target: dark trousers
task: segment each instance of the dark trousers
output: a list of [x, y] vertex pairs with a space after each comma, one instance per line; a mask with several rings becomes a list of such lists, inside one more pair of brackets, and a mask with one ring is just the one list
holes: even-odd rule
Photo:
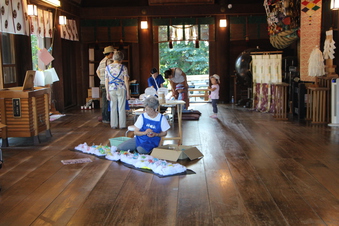
[[213, 113], [217, 114], [218, 112], [217, 104], [218, 100], [219, 99], [212, 99], [212, 101]]
[[108, 105], [109, 103], [107, 99], [107, 95], [105, 87], [106, 86], [101, 84], [100, 87], [102, 94], [102, 120], [105, 121], [110, 121], [110, 112], [107, 110], [109, 109]]

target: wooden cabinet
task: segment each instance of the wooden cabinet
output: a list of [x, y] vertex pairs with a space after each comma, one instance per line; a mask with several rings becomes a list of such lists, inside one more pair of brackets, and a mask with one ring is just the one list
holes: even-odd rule
[[0, 135], [3, 141], [1, 146], [8, 146], [8, 137], [33, 137], [35, 143], [40, 142], [38, 135], [41, 131], [46, 131], [46, 135], [51, 136], [50, 130], [49, 109], [49, 100], [50, 88], [36, 88], [32, 91], [22, 91], [22, 87], [14, 87], [0, 91], [0, 123], [6, 126], [0, 129]]

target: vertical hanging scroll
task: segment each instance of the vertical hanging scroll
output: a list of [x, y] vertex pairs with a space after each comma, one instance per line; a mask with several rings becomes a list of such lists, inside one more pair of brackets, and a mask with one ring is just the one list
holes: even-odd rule
[[320, 46], [321, 26], [321, 18], [322, 14], [321, 10], [322, 2], [321, 0], [315, 0], [313, 1], [309, 0], [301, 1], [301, 15], [300, 24], [301, 28], [300, 39], [300, 79], [303, 81], [315, 81], [315, 77], [308, 76], [308, 61], [310, 57], [312, 51], [315, 46]]

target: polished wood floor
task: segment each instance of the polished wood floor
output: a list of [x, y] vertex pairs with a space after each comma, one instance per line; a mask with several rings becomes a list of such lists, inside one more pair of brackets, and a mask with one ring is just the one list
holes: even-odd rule
[[[65, 116], [51, 123], [53, 137], [49, 138], [40, 133], [41, 144], [33, 145], [32, 138], [11, 138], [9, 142], [10, 148], [3, 148], [4, 165], [0, 172], [0, 183], [2, 187], [0, 194], [0, 225], [138, 225], [288, 225], [339, 225], [339, 128], [320, 125], [309, 125], [286, 121], [277, 121], [271, 115], [229, 105], [219, 105], [220, 114], [217, 120], [209, 118], [211, 111], [211, 104], [192, 104], [192, 108], [200, 110], [202, 115], [199, 121], [183, 121], [184, 144], [197, 146], [205, 156], [199, 160], [180, 162], [197, 174], [163, 178], [131, 169], [117, 162], [110, 161], [70, 150], [80, 143], [108, 144], [108, 138], [124, 136], [125, 130], [110, 130], [109, 125], [97, 122], [98, 110], [69, 112]], [[81, 164], [63, 165], [61, 160], [78, 158], [89, 157], [94, 162]], [[176, 135], [176, 123], [168, 136]]]

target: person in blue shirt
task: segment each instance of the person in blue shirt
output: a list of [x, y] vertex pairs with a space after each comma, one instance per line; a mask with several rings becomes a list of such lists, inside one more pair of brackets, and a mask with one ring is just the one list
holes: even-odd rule
[[152, 68], [150, 72], [151, 76], [148, 79], [148, 87], [152, 87], [156, 89], [156, 91], [161, 87], [163, 87], [163, 84], [165, 81], [162, 75], [157, 72], [159, 71], [155, 68]]

